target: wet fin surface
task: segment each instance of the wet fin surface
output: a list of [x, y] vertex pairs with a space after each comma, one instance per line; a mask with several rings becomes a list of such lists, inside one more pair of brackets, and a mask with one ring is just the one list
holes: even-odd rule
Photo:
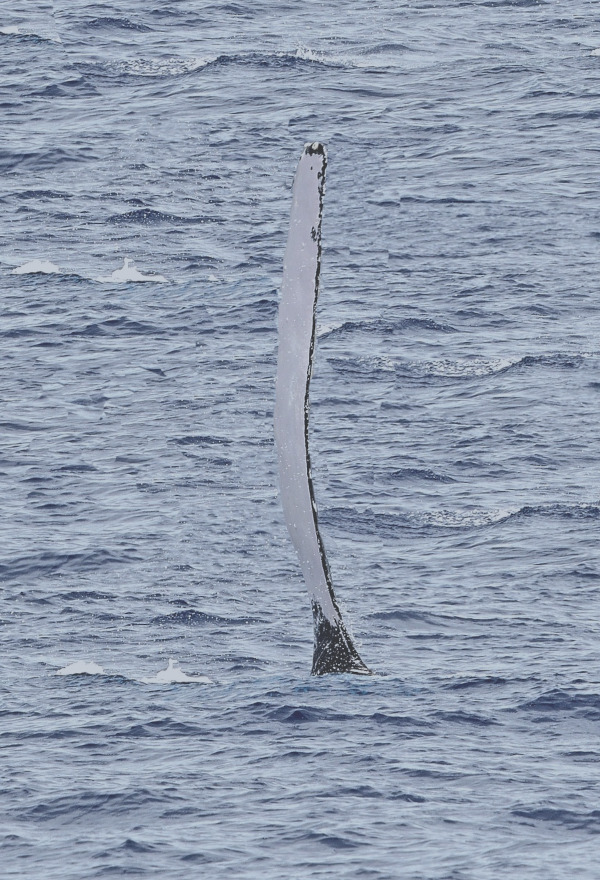
[[295, 176], [289, 236], [285, 254], [278, 327], [279, 342], [275, 410], [275, 435], [278, 458], [280, 492], [286, 524], [298, 556], [313, 608], [315, 645], [312, 673], [317, 675], [350, 672], [368, 674], [369, 670], [362, 661], [344, 625], [334, 592], [328, 563], [318, 525], [318, 516], [312, 481], [308, 446], [309, 390], [315, 342], [316, 310], [318, 296], [321, 255], [321, 222], [327, 151], [321, 143], [306, 145]]
[[324, 616], [319, 606], [313, 602], [313, 614], [315, 635], [312, 674], [317, 675], [336, 673], [348, 673], [368, 675], [372, 673], [362, 660], [349, 635], [340, 616], [337, 622], [332, 623]]

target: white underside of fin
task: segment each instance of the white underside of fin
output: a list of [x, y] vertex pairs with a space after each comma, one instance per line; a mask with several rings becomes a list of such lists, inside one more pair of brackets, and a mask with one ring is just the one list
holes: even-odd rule
[[315, 310], [318, 293], [322, 199], [326, 161], [325, 149], [320, 143], [306, 146], [299, 163], [294, 183], [289, 235], [285, 254], [278, 327], [279, 340], [275, 412], [275, 437], [278, 456], [280, 492], [285, 520], [298, 556], [310, 597], [333, 624], [339, 622], [340, 616], [333, 595], [327, 562], [318, 529], [316, 505], [313, 496], [308, 449], [308, 393], [315, 337]]

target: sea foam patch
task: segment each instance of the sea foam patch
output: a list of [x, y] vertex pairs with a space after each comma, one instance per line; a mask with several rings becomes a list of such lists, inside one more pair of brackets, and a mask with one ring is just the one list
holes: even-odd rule
[[35, 259], [11, 270], [11, 274], [19, 275], [24, 274], [60, 274], [61, 270], [57, 265], [47, 260]]
[[67, 676], [86, 675], [90, 676], [101, 675], [111, 678], [117, 676], [135, 682], [146, 684], [162, 684], [185, 683], [210, 684], [215, 683], [206, 676], [199, 676], [189, 675], [180, 668], [178, 661], [170, 658], [166, 669], [161, 670], [153, 678], [138, 678], [137, 676], [125, 675], [121, 672], [108, 672], [101, 666], [92, 661], [78, 660], [56, 671], [54, 675]]
[[195, 683], [208, 684], [213, 683], [211, 679], [205, 676], [189, 676], [179, 668], [179, 662], [170, 658], [168, 662], [167, 669], [158, 672], [154, 678], [141, 680], [147, 684]]
[[167, 283], [167, 279], [161, 275], [149, 274], [145, 275], [135, 268], [133, 261], [128, 258], [124, 258], [124, 264], [122, 268], [114, 271], [110, 276], [105, 276], [94, 279], [101, 283], [112, 283], [117, 284], [121, 283], [142, 282]]
[[104, 668], [95, 663], [87, 661], [80, 660], [66, 666], [56, 671], [56, 675], [66, 676], [71, 675], [104, 675]]

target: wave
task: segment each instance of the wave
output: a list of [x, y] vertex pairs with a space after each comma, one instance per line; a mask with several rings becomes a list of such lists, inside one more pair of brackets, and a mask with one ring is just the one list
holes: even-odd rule
[[482, 687], [501, 687], [508, 684], [508, 679], [498, 676], [484, 676], [480, 678], [469, 677], [450, 682], [443, 687], [448, 690], [464, 690]]
[[[436, 197], [423, 195], [417, 196], [402, 194], [394, 195], [386, 191], [385, 195], [381, 197], [375, 195], [368, 199], [368, 203], [384, 207], [397, 207], [403, 204], [446, 205], [457, 205], [486, 204], [480, 200], [450, 196], [440, 196]], [[414, 256], [404, 253], [389, 252], [389, 259], [393, 261], [398, 260], [399, 262], [414, 259]], [[456, 133], [462, 130], [456, 126], [444, 125], [439, 131], [446, 134]]]
[[395, 321], [383, 318], [378, 318], [373, 320], [357, 321], [346, 321], [338, 325], [317, 328], [317, 337], [322, 338], [329, 338], [334, 336], [357, 332], [384, 334], [389, 335], [416, 328], [445, 333], [456, 332], [456, 328], [447, 324], [442, 324], [430, 319], [421, 319], [415, 318], [399, 319]]
[[379, 43], [372, 47], [364, 49], [364, 55], [377, 55], [385, 53], [401, 53], [401, 54], [412, 51], [410, 47], [401, 43]]
[[457, 531], [483, 529], [524, 519], [539, 518], [564, 519], [580, 521], [600, 519], [600, 502], [588, 503], [580, 503], [571, 504], [555, 503], [540, 505], [526, 505], [515, 510], [501, 508], [488, 510], [482, 509], [465, 511], [437, 510], [414, 513], [410, 512], [392, 513], [378, 513], [369, 508], [363, 510], [336, 507], [324, 508], [319, 519], [325, 524], [350, 533], [388, 538], [394, 538], [406, 531], [433, 532], [441, 531], [450, 533]]
[[437, 711], [433, 713], [434, 717], [442, 721], [457, 724], [461, 724], [478, 727], [497, 726], [499, 722], [487, 717], [458, 710], [456, 711]]
[[136, 210], [114, 215], [107, 219], [109, 223], [116, 225], [134, 223], [132, 224], [151, 225], [165, 223], [172, 225], [190, 224], [223, 223], [223, 219], [219, 217], [204, 216], [186, 217], [147, 208], [142, 208]]
[[125, 317], [112, 318], [102, 322], [89, 324], [80, 329], [74, 330], [68, 334], [70, 337], [77, 338], [85, 337], [116, 336], [122, 336], [126, 337], [142, 335], [148, 335], [156, 337], [164, 335], [165, 331], [152, 324], [134, 321]]
[[580, 812], [552, 807], [540, 806], [541, 807], [517, 808], [512, 810], [511, 814], [518, 818], [525, 819], [529, 823], [546, 822], [561, 825], [571, 830], [576, 829], [593, 831], [596, 835], [600, 830], [600, 810], [596, 809], [588, 812]]
[[13, 197], [24, 201], [33, 200], [37, 201], [54, 199], [67, 200], [73, 198], [72, 194], [65, 191], [54, 190], [50, 189], [34, 189], [26, 189], [19, 191], [15, 191], [12, 193]]
[[385, 482], [395, 483], [401, 481], [415, 481], [438, 482], [447, 484], [457, 482], [454, 478], [426, 468], [413, 468], [407, 467], [390, 471], [386, 471], [381, 474], [381, 478]]
[[233, 654], [228, 654], [226, 658], [229, 665], [229, 671], [234, 672], [244, 672], [248, 670], [254, 671], [265, 669], [269, 664], [263, 659], [252, 656]]
[[7, 37], [22, 42], [47, 42], [61, 44], [62, 40], [58, 34], [47, 33], [41, 33], [31, 30], [27, 30], [25, 26], [0, 26], [0, 37]]
[[324, 524], [352, 534], [368, 535], [392, 539], [407, 531], [425, 533], [432, 531], [457, 531], [482, 527], [504, 521], [510, 514], [505, 511], [459, 511], [439, 510], [415, 513], [410, 512], [394, 513], [377, 513], [369, 508], [362, 510], [347, 508], [324, 508], [320, 518]]
[[78, 69], [93, 76], [116, 78], [128, 78], [159, 79], [183, 76], [205, 68], [216, 61], [216, 56], [207, 58], [199, 57], [186, 59], [175, 57], [170, 57], [158, 60], [140, 58], [123, 61], [92, 62], [78, 63], [74, 65]]
[[569, 713], [595, 721], [600, 720], [600, 694], [594, 693], [569, 692], [558, 689], [553, 689], [532, 700], [522, 703], [518, 708], [524, 711], [532, 711], [548, 716], [548, 720], [554, 720], [559, 716]]
[[0, 580], [7, 582], [25, 577], [29, 579], [35, 575], [44, 575], [62, 572], [66, 570], [78, 572], [102, 569], [108, 566], [131, 562], [139, 558], [133, 549], [124, 550], [118, 553], [103, 549], [69, 553], [57, 553], [49, 551], [44, 551], [14, 558], [8, 561], [0, 562]]
[[245, 625], [260, 622], [257, 618], [247, 617], [238, 618], [221, 616], [192, 609], [187, 609], [154, 617], [151, 622], [154, 625], [173, 625], [198, 626], [216, 624], [227, 626], [234, 625]]
[[16, 170], [38, 171], [55, 169], [59, 166], [71, 163], [85, 162], [91, 159], [96, 158], [89, 147], [83, 146], [76, 148], [65, 149], [58, 147], [18, 152], [4, 149], [0, 149], [0, 171], [5, 172]]
[[85, 23], [86, 29], [99, 30], [120, 30], [141, 32], [145, 33], [154, 31], [152, 28], [142, 23], [133, 21], [125, 17], [113, 17], [105, 16], [88, 19]]
[[308, 706], [294, 706], [284, 705], [272, 710], [267, 713], [268, 717], [273, 720], [285, 723], [297, 724], [302, 723], [312, 723], [322, 721], [327, 721], [344, 722], [350, 720], [353, 716], [318, 707]]
[[267, 716], [271, 719], [286, 724], [310, 724], [324, 722], [344, 723], [357, 720], [364, 722], [373, 722], [378, 725], [392, 726], [410, 732], [410, 735], [433, 735], [432, 724], [407, 715], [395, 715], [379, 711], [372, 714], [350, 713], [339, 712], [321, 707], [307, 705], [299, 706], [292, 706], [285, 704], [267, 712]]
[[484, 7], [512, 7], [521, 8], [538, 7], [544, 5], [548, 5], [548, 0], [484, 0], [481, 5]]
[[53, 596], [56, 599], [67, 602], [75, 600], [94, 601], [100, 601], [105, 602], [110, 601], [114, 601], [116, 597], [114, 593], [102, 592], [95, 590], [78, 589], [60, 593], [54, 593]]
[[397, 801], [403, 801], [409, 803], [425, 803], [426, 799], [423, 796], [398, 790], [388, 791], [381, 791], [376, 789], [370, 785], [358, 785], [354, 786], [339, 786], [330, 790], [324, 791], [317, 796], [320, 798], [330, 798], [335, 799], [353, 797], [357, 798], [378, 799]]
[[557, 503], [533, 506], [526, 505], [504, 519], [499, 521], [507, 521], [512, 519], [544, 517], [545, 518], [557, 518], [580, 521], [589, 520], [593, 521], [600, 518], [600, 502], [588, 503], [581, 502], [574, 504], [569, 504]]
[[538, 366], [553, 367], [560, 369], [576, 369], [582, 366], [584, 362], [592, 356], [590, 353], [569, 354], [557, 352], [553, 353], [540, 355], [527, 355], [508, 365], [499, 372], [505, 372]]
[[168, 441], [180, 446], [187, 446], [191, 445], [196, 446], [200, 446], [229, 445], [233, 442], [228, 438], [205, 435], [186, 435], [181, 437], [172, 439]]
[[[42, 432], [47, 430], [47, 426], [38, 423], [18, 421], [14, 420], [8, 421], [2, 420], [0, 423], [0, 429], [19, 432], [23, 431]], [[1, 564], [0, 562], [0, 573], [1, 571]]]
[[126, 791], [118, 792], [100, 792], [93, 790], [86, 790], [62, 794], [41, 802], [30, 808], [23, 809], [19, 815], [24, 821], [45, 821], [69, 818], [70, 822], [89, 825], [90, 816], [106, 815], [113, 817], [118, 814], [127, 814], [131, 811], [152, 803], [163, 804], [170, 800], [177, 801], [176, 795], [157, 794], [148, 789], [128, 787]]
[[334, 851], [340, 851], [353, 850], [356, 848], [365, 846], [362, 835], [356, 835], [357, 839], [352, 839], [352, 832], [348, 832], [346, 836], [319, 831], [310, 831], [306, 832], [298, 832], [304, 847], [308, 846], [311, 848], [316, 845], [323, 846]]
[[176, 721], [169, 717], [137, 724], [115, 734], [118, 738], [132, 738], [136, 739], [140, 738], [177, 737], [196, 737], [207, 732], [196, 724]]
[[317, 66], [331, 68], [344, 68], [351, 66], [347, 60], [340, 57], [328, 57], [307, 47], [298, 47], [295, 51], [224, 53], [218, 55], [188, 58], [173, 56], [161, 59], [138, 58], [120, 61], [94, 62], [79, 63], [74, 66], [78, 69], [95, 76], [117, 78], [165, 79], [176, 77], [184, 77], [201, 71], [232, 66], [268, 67], [272, 69], [305, 66]]
[[514, 359], [504, 357], [488, 358], [481, 356], [476, 356], [463, 361], [448, 360], [424, 361], [413, 361], [386, 356], [370, 357], [334, 357], [326, 359], [337, 372], [354, 375], [360, 375], [367, 379], [392, 373], [404, 379], [424, 380], [431, 379], [443, 379], [456, 380], [485, 378], [541, 367], [563, 370], [579, 369], [590, 357], [596, 356], [591, 353], [582, 353], [572, 354], [557, 352], [540, 355], [527, 355]]

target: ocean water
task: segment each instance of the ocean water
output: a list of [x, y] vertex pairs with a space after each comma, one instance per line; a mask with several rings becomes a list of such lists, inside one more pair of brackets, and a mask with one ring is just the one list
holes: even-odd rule
[[[44, 880], [137, 876], [143, 878], [363, 878], [367, 880], [540, 880], [597, 877], [600, 695], [600, 284], [600, 15], [592, 0], [422, 0], [267, 2], [13, 0], [2, 7], [0, 26], [0, 432], [0, 636], [0, 829], [2, 876]], [[294, 170], [306, 140], [328, 143], [318, 347], [311, 393], [311, 454], [322, 529], [339, 600], [373, 678], [311, 677], [312, 624], [308, 600], [278, 502], [272, 423], [278, 294]]]

